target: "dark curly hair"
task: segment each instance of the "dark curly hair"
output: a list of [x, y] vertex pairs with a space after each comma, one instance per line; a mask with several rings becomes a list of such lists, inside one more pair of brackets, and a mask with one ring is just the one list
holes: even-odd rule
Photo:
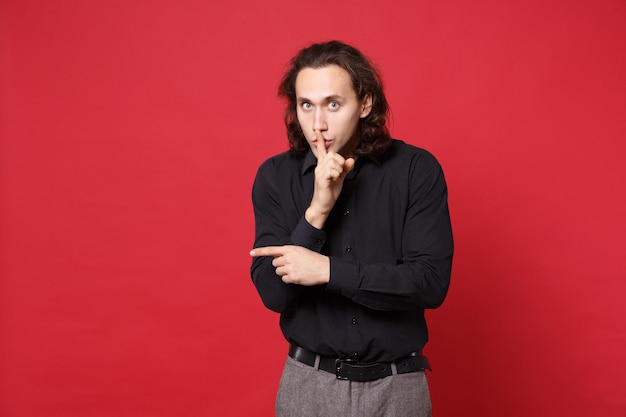
[[287, 106], [284, 117], [291, 152], [303, 155], [310, 149], [297, 118], [297, 103], [295, 89], [296, 77], [303, 68], [321, 68], [332, 65], [336, 65], [347, 71], [351, 78], [354, 90], [359, 100], [363, 100], [369, 93], [372, 99], [372, 108], [368, 116], [359, 120], [358, 130], [359, 141], [354, 151], [354, 155], [370, 155], [375, 156], [383, 154], [391, 144], [391, 140], [387, 126], [389, 107], [383, 91], [382, 80], [377, 71], [363, 54], [353, 47], [338, 41], [331, 41], [313, 44], [301, 50], [290, 62], [290, 67], [283, 77], [278, 90], [279, 96], [287, 100]]

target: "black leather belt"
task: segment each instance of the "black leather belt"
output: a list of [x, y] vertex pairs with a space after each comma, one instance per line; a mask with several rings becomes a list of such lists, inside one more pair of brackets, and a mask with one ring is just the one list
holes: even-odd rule
[[[336, 375], [338, 379], [354, 381], [370, 381], [389, 376], [393, 374], [392, 365], [395, 365], [398, 374], [402, 374], [420, 371], [431, 370], [429, 362], [427, 358], [423, 355], [421, 350], [410, 354], [393, 362], [363, 362], [346, 359], [333, 358], [320, 355], [319, 369]], [[300, 347], [292, 344], [289, 350], [289, 356], [295, 360], [314, 368], [317, 354]]]

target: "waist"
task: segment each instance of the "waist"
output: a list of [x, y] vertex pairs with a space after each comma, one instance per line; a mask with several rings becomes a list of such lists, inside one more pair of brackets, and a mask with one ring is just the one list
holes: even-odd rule
[[421, 350], [409, 353], [408, 355], [391, 362], [365, 362], [348, 359], [343, 359], [324, 356], [320, 355], [296, 345], [291, 344], [289, 350], [289, 356], [293, 359], [299, 362], [319, 370], [335, 374], [337, 379], [355, 381], [369, 381], [378, 379], [397, 374], [402, 374], [422, 371], [431, 369], [428, 359], [423, 354]]

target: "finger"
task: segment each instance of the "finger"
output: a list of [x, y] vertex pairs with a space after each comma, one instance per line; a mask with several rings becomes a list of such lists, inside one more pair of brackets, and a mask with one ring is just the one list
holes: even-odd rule
[[271, 257], [282, 256], [284, 253], [284, 246], [268, 246], [266, 247], [261, 247], [252, 249], [249, 254], [253, 257], [266, 256], [273, 256]]
[[343, 175], [345, 175], [347, 174], [354, 168], [355, 164], [355, 159], [353, 158], [349, 158], [345, 160], [343, 168]]
[[315, 130], [316, 135], [317, 139], [317, 145], [318, 159], [322, 156], [326, 155], [327, 153], [325, 142], [325, 141], [322, 134], [320, 130]]
[[282, 257], [274, 257], [272, 261], [272, 266], [276, 268], [279, 268], [284, 266], [284, 262]]

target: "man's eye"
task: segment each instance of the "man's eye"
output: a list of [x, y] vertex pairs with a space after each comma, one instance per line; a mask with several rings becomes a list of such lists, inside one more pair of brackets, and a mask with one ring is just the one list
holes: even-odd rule
[[330, 102], [328, 106], [331, 110], [335, 110], [339, 109], [340, 106], [338, 102], [333, 101], [331, 102]]
[[313, 106], [309, 103], [305, 103], [307, 102], [303, 103], [301, 104], [303, 105], [301, 105], [304, 110], [310, 110], [312, 107]]

